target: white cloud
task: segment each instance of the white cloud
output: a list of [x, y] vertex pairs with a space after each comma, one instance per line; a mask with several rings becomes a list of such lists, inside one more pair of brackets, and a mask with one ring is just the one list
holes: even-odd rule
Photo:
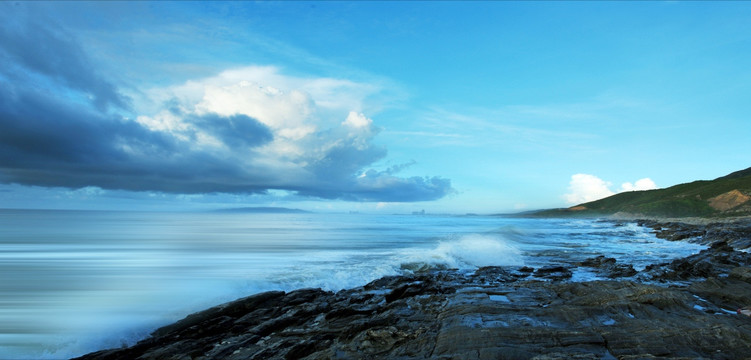
[[307, 176], [300, 169], [325, 157], [328, 151], [347, 142], [347, 138], [360, 150], [366, 149], [377, 132], [371, 120], [360, 112], [366, 97], [380, 89], [372, 85], [342, 79], [322, 78], [306, 78], [283, 75], [275, 67], [261, 66], [251, 66], [225, 71], [213, 77], [188, 81], [181, 85], [151, 90], [148, 95], [170, 106], [153, 115], [137, 117], [137, 121], [151, 130], [167, 133], [195, 150], [232, 152], [220, 138], [191, 121], [189, 117], [215, 114], [225, 117], [236, 115], [245, 115], [268, 127], [274, 137], [271, 142], [238, 159], [266, 169], [270, 173], [287, 168], [286, 175], [290, 175], [289, 170], [295, 168], [298, 176]]
[[566, 202], [570, 204], [577, 204], [596, 200], [616, 194], [609, 189], [610, 183], [603, 180], [593, 175], [585, 174], [573, 174], [568, 188], [570, 192], [564, 195]]
[[87, 186], [85, 187], [73, 190], [67, 191], [65, 193], [68, 197], [75, 198], [87, 198], [101, 196], [107, 192], [101, 188], [94, 186]]
[[[616, 193], [610, 189], [612, 183], [603, 180], [596, 176], [588, 174], [576, 174], [571, 177], [569, 185], [569, 192], [563, 196], [566, 202], [571, 205], [584, 203], [601, 199], [616, 194]], [[633, 183], [627, 182], [622, 184], [618, 192], [647, 190], [658, 189], [657, 185], [649, 178], [643, 178]]]
[[363, 128], [368, 127], [372, 124], [372, 120], [366, 117], [364, 114], [351, 111], [344, 122], [341, 124], [356, 128]]
[[620, 192], [631, 191], [653, 190], [658, 188], [656, 184], [649, 178], [645, 178], [638, 180], [633, 184], [629, 182], [623, 183], [621, 186]]

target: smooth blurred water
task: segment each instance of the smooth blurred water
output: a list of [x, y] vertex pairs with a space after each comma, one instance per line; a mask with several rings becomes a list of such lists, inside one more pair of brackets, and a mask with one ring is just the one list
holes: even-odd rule
[[[0, 210], [0, 358], [66, 358], [105, 348], [132, 344], [157, 328], [197, 311], [223, 302], [262, 291], [317, 287], [335, 290], [363, 285], [382, 276], [399, 274], [419, 266], [445, 266], [469, 271], [485, 265], [525, 265], [537, 267], [555, 263], [574, 263], [602, 253], [633, 265], [637, 268], [698, 252], [702, 248], [694, 244], [661, 241], [635, 224], [618, 224], [588, 220], [528, 219], [473, 216], [327, 214], [142, 213], [121, 212]], [[591, 276], [584, 272], [575, 277], [584, 280]]]

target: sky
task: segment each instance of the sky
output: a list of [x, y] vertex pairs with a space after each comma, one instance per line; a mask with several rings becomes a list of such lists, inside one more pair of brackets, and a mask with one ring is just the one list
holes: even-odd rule
[[241, 2], [40, 2], [0, 1], [0, 208], [25, 208], [177, 211], [235, 207], [274, 206], [320, 211], [471, 213], [501, 213], [570, 206], [621, 192], [661, 188], [700, 179], [712, 179], [751, 166], [751, 3], [745, 2]]

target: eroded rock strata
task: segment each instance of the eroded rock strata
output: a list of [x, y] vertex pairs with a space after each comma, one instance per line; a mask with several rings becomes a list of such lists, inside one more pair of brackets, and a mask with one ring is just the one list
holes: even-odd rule
[[[722, 236], [697, 241], [715, 242], [710, 248], [697, 255], [663, 264], [656, 264], [638, 273], [631, 266], [603, 256], [580, 263], [609, 280], [570, 283], [571, 269], [563, 266], [552, 266], [541, 269], [488, 267], [466, 274], [451, 270], [428, 271], [413, 275], [382, 278], [362, 287], [333, 293], [315, 289], [262, 293], [205, 310], [156, 331], [150, 337], [129, 348], [106, 350], [86, 355], [82, 359], [489, 359], [636, 359], [663, 358], [686, 359], [751, 359], [751, 317], [736, 313], [736, 309], [751, 305], [751, 255], [728, 245], [748, 243], [743, 231], [725, 231]], [[705, 229], [693, 238], [720, 231]]]

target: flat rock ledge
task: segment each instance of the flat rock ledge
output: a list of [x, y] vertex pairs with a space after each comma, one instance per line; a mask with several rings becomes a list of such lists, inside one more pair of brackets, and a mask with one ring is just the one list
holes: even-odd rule
[[570, 282], [571, 265], [534, 269], [527, 267], [486, 267], [469, 274], [451, 270], [433, 270], [406, 276], [384, 277], [360, 288], [331, 292], [315, 289], [267, 292], [244, 298], [193, 314], [180, 321], [157, 330], [148, 338], [129, 348], [105, 350], [85, 355], [81, 359], [493, 359], [751, 359], [751, 317], [738, 313], [737, 309], [751, 305], [751, 254], [736, 250], [721, 239], [702, 253], [667, 263], [654, 265], [638, 273], [627, 264], [616, 264], [614, 258], [596, 257], [579, 264], [601, 274], [604, 281]]

